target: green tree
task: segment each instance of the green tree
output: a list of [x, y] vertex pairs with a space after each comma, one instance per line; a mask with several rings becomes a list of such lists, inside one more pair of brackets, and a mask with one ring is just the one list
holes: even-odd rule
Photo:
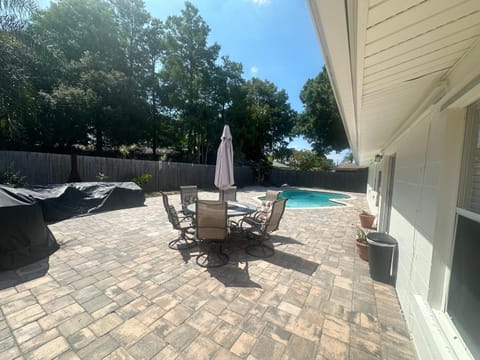
[[214, 75], [217, 69], [216, 63], [220, 48], [219, 44], [207, 45], [208, 34], [210, 30], [207, 24], [199, 14], [197, 9], [190, 3], [186, 2], [180, 16], [171, 16], [166, 20], [165, 33], [166, 49], [160, 74], [162, 85], [162, 91], [165, 96], [165, 103], [181, 123], [180, 131], [185, 135], [185, 145], [187, 152], [187, 160], [199, 162], [206, 162], [208, 152], [214, 147], [210, 140], [219, 123], [213, 99]]
[[1, 61], [0, 72], [0, 144], [3, 148], [27, 145], [28, 141], [25, 135], [25, 124], [35, 118], [36, 106], [34, 97], [35, 93], [31, 78], [34, 60], [30, 39], [25, 34], [24, 29], [28, 17], [33, 15], [37, 10], [35, 2], [31, 0], [0, 0], [0, 57]]
[[304, 112], [300, 114], [296, 128], [296, 132], [305, 136], [312, 144], [313, 149], [320, 154], [326, 154], [333, 150], [338, 151], [342, 150], [348, 147], [348, 142], [330, 83], [325, 66], [322, 71], [316, 78], [307, 80], [300, 94], [300, 98], [304, 105]]
[[36, 111], [35, 94], [35, 89], [32, 84], [31, 78], [33, 58], [30, 48], [17, 33], [12, 33], [4, 31], [0, 31], [0, 57], [2, 61], [0, 68], [0, 112], [0, 144], [3, 148], [18, 147], [28, 143], [26, 136], [26, 123], [31, 121], [35, 116]]
[[174, 130], [172, 117], [168, 109], [165, 105], [166, 101], [162, 91], [160, 76], [159, 72], [162, 65], [161, 61], [165, 55], [165, 48], [166, 48], [164, 24], [159, 19], [151, 19], [149, 26], [145, 30], [146, 71], [146, 78], [145, 87], [149, 109], [146, 129], [144, 137], [147, 142], [152, 148], [154, 157], [156, 157], [156, 152], [159, 145], [167, 146], [175, 144], [179, 138], [178, 133]]
[[268, 81], [255, 78], [244, 83], [244, 90], [245, 96], [243, 105], [246, 110], [244, 121], [237, 125], [238, 139], [242, 151], [248, 160], [258, 161], [266, 158], [267, 155], [287, 145], [286, 137], [289, 136], [293, 127], [296, 115], [295, 111], [291, 107], [288, 101], [288, 96], [284, 90], [278, 90], [274, 84]]
[[85, 52], [107, 63], [117, 70], [126, 71], [126, 61], [120, 43], [119, 31], [112, 8], [106, 2], [99, 0], [61, 0], [52, 3], [48, 9], [39, 13], [33, 20], [30, 31], [35, 34], [39, 39], [57, 52], [58, 56], [63, 56], [66, 62], [75, 61], [80, 61]]
[[324, 156], [319, 156], [315, 151], [302, 150], [300, 151], [294, 150], [290, 159], [290, 166], [296, 169], [301, 170], [307, 171], [312, 170], [331, 170], [334, 166], [333, 161], [328, 159]]
[[145, 80], [148, 72], [147, 64], [148, 60], [148, 52], [146, 48], [147, 43], [146, 39], [147, 31], [151, 18], [149, 13], [145, 10], [145, 4], [143, 0], [110, 0], [114, 13], [114, 18], [118, 29], [118, 33], [120, 41], [120, 45], [124, 53], [127, 65], [127, 69], [125, 72], [130, 80], [132, 81], [132, 85], [141, 86]]
[[73, 144], [86, 144], [88, 141], [88, 124], [87, 120], [90, 114], [88, 108], [92, 102], [95, 95], [93, 92], [79, 88], [61, 84], [50, 93], [40, 92], [39, 97], [40, 112], [42, 123], [34, 125], [38, 131], [38, 141], [41, 141], [45, 150], [59, 150], [63, 152], [70, 152]]
[[[44, 90], [51, 97], [45, 96], [43, 116], [38, 122], [44, 133], [57, 133], [52, 127], [58, 127], [65, 120], [64, 129], [74, 122], [66, 120], [75, 114], [77, 124], [75, 129], [87, 129], [87, 134], [82, 137], [71, 127], [73, 138], [86, 138], [94, 139], [97, 152], [102, 153], [105, 141], [113, 145], [128, 144], [136, 141], [143, 131], [145, 108], [144, 99], [133, 77], [128, 75], [129, 67], [128, 51], [122, 48], [122, 37], [112, 7], [104, 1], [90, 0], [64, 0], [52, 4], [49, 9], [35, 17], [30, 30], [42, 43], [47, 44], [64, 63], [63, 72], [58, 77], [50, 90]], [[78, 112], [78, 102], [68, 94], [86, 94], [77, 101], [83, 104], [83, 112]], [[62, 148], [66, 143], [50, 144], [46, 147], [57, 146]], [[63, 109], [71, 108], [67, 111], [58, 111], [57, 104], [61, 104]], [[58, 119], [50, 118], [58, 115]], [[43, 139], [50, 139], [47, 135]]]
[[26, 24], [26, 19], [37, 11], [37, 6], [35, 0], [0, 0], [0, 31], [19, 31], [23, 29]]

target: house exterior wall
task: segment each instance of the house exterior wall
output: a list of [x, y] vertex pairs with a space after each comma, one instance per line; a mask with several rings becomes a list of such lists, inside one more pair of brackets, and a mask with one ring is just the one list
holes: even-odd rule
[[[480, 47], [478, 45], [450, 77], [449, 89], [441, 101], [431, 105], [402, 133], [392, 141], [383, 151], [383, 161], [370, 164], [367, 188], [367, 197], [371, 212], [380, 215], [385, 192], [388, 166], [385, 160], [390, 155], [395, 155], [396, 159], [389, 233], [399, 242], [399, 257], [396, 288], [405, 317], [421, 359], [445, 359], [468, 358], [468, 353], [462, 353], [465, 347], [445, 312], [451, 261], [453, 253], [456, 207], [461, 179], [461, 168], [467, 106], [480, 98], [480, 92], [474, 87], [464, 86], [480, 76], [480, 67], [471, 65], [471, 58], [480, 55]], [[379, 171], [382, 171], [382, 185], [380, 189], [375, 188]], [[456, 97], [455, 102], [448, 100]]]
[[[442, 182], [445, 170], [450, 167], [450, 162], [461, 163], [461, 151], [456, 151], [454, 157], [452, 154], [450, 133], [454, 133], [463, 135], [464, 122], [462, 116], [458, 116], [453, 119], [447, 116], [447, 111], [440, 111], [440, 106], [434, 106], [388, 147], [384, 151], [384, 161], [370, 165], [369, 182], [367, 186], [367, 197], [373, 213], [380, 213], [381, 200], [385, 193], [387, 174], [386, 157], [395, 154], [396, 159], [389, 233], [398, 241], [399, 252], [396, 289], [407, 322], [416, 342], [418, 352], [425, 355], [428, 351], [423, 339], [428, 339], [429, 335], [424, 333], [426, 329], [418, 325], [418, 300], [428, 304], [431, 287], [431, 273], [434, 260], [435, 248], [453, 241], [453, 230], [454, 216], [445, 217], [443, 213], [439, 215], [439, 205], [443, 198], [456, 199], [458, 187], [452, 186], [452, 182]], [[376, 189], [377, 173], [382, 170], [382, 185], [377, 193]], [[445, 161], [446, 152], [450, 152], [450, 161]], [[376, 206], [376, 197], [380, 197], [379, 206]], [[444, 222], [439, 228], [439, 219]], [[440, 235], [439, 231], [449, 231]], [[422, 357], [427, 359], [429, 355]]]
[[[384, 159], [389, 155], [396, 154], [396, 160], [390, 229], [390, 234], [399, 242], [399, 259], [397, 277], [397, 290], [407, 321], [411, 322], [412, 315], [410, 310], [411, 293], [419, 294], [426, 298], [428, 294], [428, 286], [433, 249], [436, 212], [436, 198], [439, 192], [438, 183], [438, 175], [443, 133], [443, 125], [437, 121], [433, 121], [437, 114], [430, 113], [418, 122], [405, 134], [384, 151]], [[387, 185], [383, 180], [379, 194], [374, 189], [375, 185], [370, 183], [368, 197], [372, 199], [385, 196], [383, 192]], [[382, 180], [387, 178], [386, 164], [382, 161], [381, 163], [372, 165], [372, 172], [382, 171]], [[380, 209], [376, 208], [374, 212], [379, 213]]]

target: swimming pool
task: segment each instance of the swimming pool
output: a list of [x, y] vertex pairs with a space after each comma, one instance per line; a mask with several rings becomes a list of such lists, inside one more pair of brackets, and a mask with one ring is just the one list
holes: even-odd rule
[[[338, 193], [320, 191], [306, 190], [293, 189], [289, 189], [281, 192], [279, 198], [287, 198], [288, 200], [286, 204], [286, 208], [315, 208], [322, 207], [341, 206], [345, 206], [344, 204], [330, 200], [337, 200], [346, 199], [350, 198], [350, 196]], [[260, 197], [259, 200], [264, 200], [266, 197]]]

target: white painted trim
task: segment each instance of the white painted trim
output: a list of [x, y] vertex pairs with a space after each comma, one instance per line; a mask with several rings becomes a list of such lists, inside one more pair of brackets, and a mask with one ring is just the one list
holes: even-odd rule
[[426, 300], [418, 295], [414, 295], [413, 308], [413, 313], [415, 318], [414, 339], [414, 343], [420, 360], [429, 360], [433, 359], [440, 360], [474, 360], [469, 351], [466, 349], [455, 328], [451, 322], [447, 321], [447, 315], [441, 312], [433, 311]]
[[466, 107], [476, 101], [480, 98], [480, 74], [475, 77], [466, 84], [459, 90], [454, 93], [449, 95], [448, 98], [442, 103], [441, 110], [447, 109], [460, 108]]
[[365, 50], [366, 36], [368, 24], [368, 12], [369, 10], [367, 1], [348, 0], [347, 7], [350, 19], [349, 22], [356, 25], [352, 35], [351, 33], [352, 41], [352, 53], [356, 55], [351, 60], [354, 66], [352, 68], [352, 78], [354, 82], [355, 91], [354, 95], [355, 99], [355, 116], [358, 129], [358, 120], [362, 111], [363, 95], [364, 68], [365, 62]]
[[[307, 0], [308, 6], [321, 47], [325, 65], [338, 106], [341, 117], [354, 158], [358, 162], [359, 157], [358, 150], [358, 131], [356, 121], [355, 107], [353, 93], [353, 86], [350, 45], [349, 40], [347, 18], [347, 11], [345, 1], [317, 0]], [[335, 59], [334, 63], [331, 59]]]
[[480, 214], [470, 211], [466, 209], [457, 207], [456, 210], [457, 214], [458, 214], [473, 221], [478, 222], [480, 223]]
[[435, 316], [452, 349], [458, 358], [464, 360], [475, 360], [473, 356], [470, 352], [467, 347], [448, 314], [440, 311], [432, 310]]

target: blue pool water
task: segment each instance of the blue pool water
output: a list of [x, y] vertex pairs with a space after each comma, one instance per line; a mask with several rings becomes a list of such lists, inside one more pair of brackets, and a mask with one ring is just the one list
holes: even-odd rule
[[[330, 199], [336, 199], [340, 200], [349, 198], [349, 196], [343, 194], [319, 191], [301, 190], [292, 189], [282, 191], [279, 197], [288, 199], [286, 206], [288, 208], [311, 208], [337, 206], [344, 206], [344, 205], [334, 201], [330, 201]], [[261, 196], [260, 200], [264, 200], [266, 198]]]

